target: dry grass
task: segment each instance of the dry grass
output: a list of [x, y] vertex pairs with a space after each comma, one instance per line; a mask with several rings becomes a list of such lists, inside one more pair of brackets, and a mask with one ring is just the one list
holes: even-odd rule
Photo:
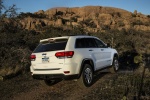
[[9, 67], [3, 68], [1, 68], [0, 73], [0, 80], [3, 80], [5, 78], [9, 78], [15, 76], [20, 72], [22, 71], [22, 68], [17, 66], [14, 68]]
[[1, 75], [0, 77], [0, 81], [3, 81], [3, 77]]

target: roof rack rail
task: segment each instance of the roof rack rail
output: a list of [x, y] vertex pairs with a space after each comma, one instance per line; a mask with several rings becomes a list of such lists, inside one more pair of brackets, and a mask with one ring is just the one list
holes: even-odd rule
[[89, 36], [91, 35], [85, 34], [75, 34], [77, 35], [72, 34], [70, 35], [58, 35], [58, 37], [69, 36]]
[[72, 35], [67, 35], [70, 36], [90, 36], [85, 34], [80, 34], [74, 35], [70, 34]]

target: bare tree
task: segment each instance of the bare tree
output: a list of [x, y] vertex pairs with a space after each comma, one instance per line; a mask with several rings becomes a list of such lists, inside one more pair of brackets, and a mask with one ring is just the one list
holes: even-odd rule
[[0, 0], [0, 17], [9, 17], [10, 18], [18, 16], [17, 15], [17, 11], [18, 9], [14, 3], [11, 7], [10, 5], [7, 9], [3, 3], [3, 0]]
[[17, 9], [15, 4], [14, 4], [11, 6], [4, 12], [6, 16], [12, 18], [12, 17], [16, 17], [17, 16], [17, 12], [18, 8]]
[[3, 2], [4, 1], [0, 0], [0, 18], [2, 16], [2, 12], [5, 8], [4, 4], [3, 6]]

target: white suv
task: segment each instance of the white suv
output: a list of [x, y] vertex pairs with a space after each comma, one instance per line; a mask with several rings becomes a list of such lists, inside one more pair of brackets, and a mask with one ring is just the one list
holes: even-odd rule
[[30, 68], [33, 78], [37, 79], [41, 79], [44, 80], [47, 85], [51, 85], [55, 83], [59, 79], [78, 79], [79, 84], [87, 87], [92, 85], [93, 80], [93, 76], [96, 71], [106, 68], [109, 68], [112, 73], [114, 73], [118, 70], [119, 66], [118, 61], [118, 54], [116, 50], [109, 47], [103, 42], [98, 38], [93, 36], [77, 35], [79, 36], [67, 36], [51, 38], [40, 40], [40, 43], [31, 55], [31, 64]]

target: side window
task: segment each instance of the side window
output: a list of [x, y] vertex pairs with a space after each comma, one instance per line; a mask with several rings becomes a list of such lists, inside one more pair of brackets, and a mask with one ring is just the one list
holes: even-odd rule
[[78, 38], [80, 39], [76, 39], [75, 48], [85, 48], [85, 45], [84, 38]]
[[93, 38], [85, 38], [86, 47], [89, 48], [97, 48], [97, 46]]
[[78, 38], [80, 39], [76, 39], [75, 48], [97, 48], [97, 45], [93, 38]]
[[97, 43], [98, 48], [107, 48], [107, 46], [101, 41], [97, 39], [95, 39], [96, 45]]

